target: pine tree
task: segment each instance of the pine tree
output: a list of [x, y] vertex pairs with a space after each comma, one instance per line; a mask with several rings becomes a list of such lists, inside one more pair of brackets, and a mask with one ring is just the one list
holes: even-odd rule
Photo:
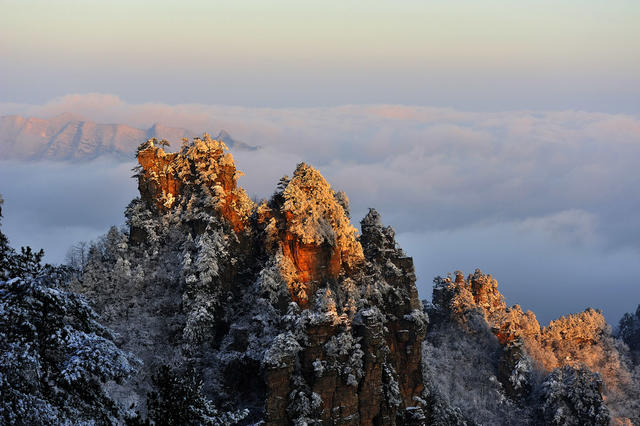
[[110, 380], [120, 381], [133, 373], [132, 357], [115, 346], [112, 333], [97, 321], [97, 316], [82, 297], [66, 291], [64, 287], [70, 276], [70, 268], [41, 265], [43, 250], [35, 252], [28, 247], [17, 253], [9, 247], [6, 237], [0, 232], [0, 394], [0, 424], [75, 424], [81, 422], [96, 422], [102, 424], [116, 424], [121, 412], [104, 391], [103, 383]]
[[208, 425], [231, 425], [237, 423], [248, 415], [248, 410], [243, 410], [236, 412], [226, 412], [218, 410], [204, 395], [202, 391], [202, 382], [198, 380], [192, 368], [182, 373], [166, 365], [162, 365], [152, 379], [155, 390], [149, 393], [147, 401], [148, 420], [159, 426]]

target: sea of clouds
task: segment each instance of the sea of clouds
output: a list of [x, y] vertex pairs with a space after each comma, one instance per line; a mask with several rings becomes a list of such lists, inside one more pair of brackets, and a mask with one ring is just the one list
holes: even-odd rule
[[[402, 105], [354, 105], [314, 108], [257, 108], [194, 104], [130, 104], [111, 94], [68, 95], [42, 105], [0, 104], [0, 115], [15, 114], [48, 118], [67, 111], [101, 123], [122, 123], [148, 129], [154, 122], [214, 134], [224, 128], [237, 140], [262, 147], [256, 151], [233, 151], [238, 167], [246, 173], [239, 183], [255, 198], [269, 197], [281, 175], [290, 174], [302, 160], [316, 166], [336, 189], [344, 189], [351, 199], [353, 221], [357, 223], [371, 206], [381, 211], [385, 223], [393, 226], [401, 244], [416, 263], [421, 297], [429, 298], [432, 277], [461, 269], [468, 273], [477, 267], [496, 276], [508, 303], [534, 310], [542, 321], [590, 306], [602, 308], [611, 323], [640, 303], [640, 218], [640, 175], [637, 164], [640, 154], [640, 116], [578, 111], [524, 111], [480, 112]], [[49, 261], [60, 262], [72, 242], [95, 238], [113, 224], [123, 224], [123, 209], [136, 194], [136, 182], [130, 178], [133, 165], [102, 158], [90, 163], [20, 163], [0, 159], [0, 192], [5, 199], [3, 228], [15, 245], [28, 244], [46, 249]]]

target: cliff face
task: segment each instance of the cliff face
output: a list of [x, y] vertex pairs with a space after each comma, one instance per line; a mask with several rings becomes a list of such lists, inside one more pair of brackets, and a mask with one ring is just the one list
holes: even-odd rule
[[139, 148], [137, 158], [141, 168], [138, 178], [141, 198], [149, 206], [153, 206], [159, 212], [169, 211], [173, 206], [193, 197], [199, 197], [209, 204], [210, 213], [220, 215], [238, 232], [242, 231], [247, 225], [248, 218], [255, 207], [243, 189], [237, 187], [237, 179], [241, 174], [236, 168], [232, 157], [224, 143], [212, 139], [206, 134], [203, 139], [196, 138], [189, 144], [185, 142], [180, 152], [167, 154], [163, 149], [155, 146], [158, 141], [154, 139], [147, 142]]
[[144, 411], [145, 393], [153, 388], [150, 378], [160, 364], [174, 363], [192, 367], [204, 382], [204, 392], [219, 406], [249, 409], [248, 421], [264, 420], [268, 424], [310, 423], [341, 424], [421, 424], [427, 415], [421, 365], [421, 347], [428, 321], [417, 295], [413, 262], [396, 245], [392, 228], [382, 226], [379, 214], [373, 210], [361, 221], [362, 237], [350, 223], [346, 195], [334, 191], [318, 171], [302, 162], [290, 178], [283, 178], [272, 199], [256, 206], [237, 185], [238, 172], [223, 143], [205, 136], [184, 144], [177, 153], [167, 153], [151, 140], [138, 149], [140, 200], [134, 200], [127, 210], [129, 233], [113, 230], [101, 253], [95, 253], [75, 288], [89, 294], [108, 323], [121, 334], [121, 345], [137, 354], [146, 363], [137, 385], [113, 391], [124, 395], [131, 390], [138, 396], [132, 402]]
[[292, 300], [306, 308], [313, 297], [319, 283], [337, 280], [340, 275], [347, 275], [363, 264], [364, 259], [361, 246], [356, 237], [356, 229], [351, 225], [345, 209], [338, 201], [334, 192], [319, 172], [312, 167], [302, 163], [296, 169], [292, 179], [285, 178], [281, 183], [281, 187], [269, 203], [265, 203], [259, 207], [259, 226], [266, 239], [265, 246], [268, 252], [273, 255], [281, 254], [280, 267], [288, 278]]

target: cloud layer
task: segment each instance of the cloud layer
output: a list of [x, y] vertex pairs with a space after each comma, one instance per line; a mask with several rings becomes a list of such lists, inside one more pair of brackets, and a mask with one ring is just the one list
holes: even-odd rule
[[[633, 255], [640, 253], [640, 220], [635, 212], [640, 211], [639, 175], [636, 162], [640, 155], [640, 116], [576, 111], [511, 111], [496, 113], [461, 111], [452, 109], [390, 105], [377, 105], [273, 109], [205, 105], [129, 104], [112, 95], [91, 94], [66, 96], [42, 105], [0, 104], [0, 114], [14, 113], [46, 117], [68, 111], [98, 122], [116, 122], [145, 128], [157, 122], [170, 126], [184, 127], [197, 132], [228, 130], [235, 138], [264, 148], [255, 152], [234, 152], [237, 164], [246, 174], [240, 182], [252, 196], [269, 197], [281, 175], [290, 174], [298, 161], [305, 161], [319, 168], [335, 188], [345, 190], [351, 199], [353, 218], [357, 222], [370, 206], [379, 209], [384, 220], [409, 240], [421, 274], [422, 296], [428, 296], [431, 276], [450, 271], [449, 262], [427, 263], [419, 257], [433, 252], [433, 238], [440, 242], [448, 235], [460, 244], [460, 260], [476, 252], [484, 260], [487, 252], [495, 257], [493, 272], [501, 283], [500, 268], [508, 272], [505, 247], [515, 246], [523, 256], [538, 256], [556, 265], [554, 254], [576, 268], [582, 260], [585, 271], [593, 270], [592, 288], [607, 273], [617, 275], [609, 269]], [[83, 171], [96, 179], [112, 179], [111, 169], [123, 174], [120, 166], [106, 165], [80, 170], [68, 165], [66, 172]], [[95, 227], [121, 222], [121, 216], [107, 220], [97, 200], [94, 209], [81, 215]], [[136, 184], [128, 182], [121, 198], [111, 198], [120, 213]], [[550, 286], [572, 280], [570, 270], [565, 277], [547, 277]], [[7, 166], [2, 165], [0, 192], [7, 193], [6, 183]], [[640, 303], [640, 291], [626, 290], [636, 303]], [[39, 168], [35, 175], [51, 174], [51, 166]], [[543, 264], [536, 278], [538, 284], [546, 276]], [[82, 206], [76, 204], [75, 213], [60, 213], [76, 218]], [[71, 179], [62, 185], [74, 189], [78, 183]], [[39, 188], [29, 189], [36, 194], [49, 184], [49, 178]], [[5, 194], [7, 212], [11, 208], [10, 196]], [[525, 300], [515, 299], [508, 302], [526, 304]], [[63, 202], [72, 206], [74, 197]], [[76, 188], [81, 198], [85, 189]], [[481, 244], [473, 238], [485, 238]], [[523, 259], [525, 264], [536, 259]]]

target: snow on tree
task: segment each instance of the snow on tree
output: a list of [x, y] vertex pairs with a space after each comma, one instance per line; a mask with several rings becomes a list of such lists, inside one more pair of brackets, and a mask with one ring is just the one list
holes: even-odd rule
[[574, 368], [570, 366], [565, 366], [554, 371], [543, 381], [540, 397], [541, 402], [540, 413], [541, 421], [549, 425], [608, 425], [610, 421], [610, 413], [604, 403], [602, 396], [603, 383], [600, 375], [585, 368]]
[[286, 230], [298, 237], [305, 244], [313, 244], [320, 245], [325, 243], [331, 246], [342, 248], [345, 259], [352, 263], [362, 256], [361, 248], [356, 239], [357, 231], [351, 224], [348, 217], [348, 200], [345, 195], [337, 196], [328, 183], [316, 169], [304, 163], [300, 163], [281, 194], [283, 200], [281, 211], [287, 213]]
[[497, 379], [498, 373], [498, 362], [501, 352], [500, 344], [480, 315], [476, 320], [469, 320], [462, 324], [430, 310], [429, 315], [432, 321], [423, 348], [423, 371], [427, 397], [431, 405], [432, 409], [439, 413], [435, 418], [433, 414], [431, 420], [436, 424], [463, 424], [463, 422], [482, 424], [530, 424], [533, 415], [530, 409], [521, 406], [507, 397], [504, 387]]
[[[147, 402], [147, 420], [156, 425], [171, 426], [194, 425], [221, 426], [234, 425], [246, 418], [249, 410], [228, 411], [220, 410], [203, 394], [203, 382], [197, 379], [195, 371], [191, 368], [181, 372], [166, 365], [162, 365], [154, 375], [152, 379], [154, 390], [150, 392]], [[140, 415], [136, 418], [128, 420], [130, 424], [140, 423], [144, 424]]]
[[88, 243], [84, 241], [80, 241], [80, 242], [73, 244], [68, 250], [65, 257], [65, 263], [73, 269], [79, 273], [81, 273], [87, 262], [88, 261], [89, 249], [90, 248]]
[[153, 140], [141, 145], [138, 150], [137, 157], [141, 167], [136, 174], [143, 199], [156, 205], [160, 210], [167, 211], [176, 206], [186, 207], [193, 200], [221, 213], [233, 222], [233, 226], [239, 230], [253, 212], [255, 206], [242, 188], [236, 186], [236, 179], [243, 174], [236, 169], [232, 156], [224, 142], [212, 139], [207, 133], [202, 137], [195, 138], [190, 142], [185, 142], [178, 153], [167, 153], [161, 148], [156, 147]]
[[[98, 317], [83, 298], [63, 289], [70, 276], [69, 269], [39, 265], [40, 256], [33, 257], [31, 249], [23, 249], [20, 255], [4, 247], [2, 255], [2, 268], [3, 276], [0, 280], [0, 398], [0, 424], [74, 424], [83, 423], [116, 424], [122, 411], [106, 394], [103, 384], [109, 381], [122, 381], [134, 372], [135, 358], [115, 346], [113, 334], [98, 322]], [[7, 240], [0, 231], [0, 241]], [[6, 275], [13, 276], [8, 281]]]
[[274, 340], [272, 344], [264, 355], [263, 361], [266, 366], [273, 367], [278, 367], [285, 366], [287, 361], [293, 360], [297, 354], [302, 348], [294, 336], [291, 332], [280, 333]]
[[[640, 394], [635, 366], [631, 365], [625, 346], [614, 337], [600, 312], [590, 308], [583, 312], [562, 317], [541, 328], [532, 312], [524, 313], [518, 305], [507, 307], [494, 279], [477, 271], [465, 279], [461, 272], [455, 272], [455, 279], [438, 277], [434, 280], [433, 303], [429, 308], [429, 314], [432, 319], [424, 352], [425, 371], [432, 371], [432, 377], [439, 394], [448, 395], [470, 419], [476, 416], [487, 419], [497, 417], [482, 417], [482, 408], [463, 403], [456, 395], [455, 384], [459, 381], [469, 383], [490, 375], [499, 378], [500, 394], [524, 406], [530, 412], [537, 404], [529, 401], [549, 372], [565, 365], [597, 373], [604, 384], [601, 390], [610, 414], [618, 421], [638, 421]], [[433, 368], [429, 364], [438, 366], [449, 363], [448, 358], [459, 356], [465, 357], [455, 364], [462, 365], [486, 366], [465, 373], [467, 377], [459, 378], [465, 369], [451, 371], [445, 368]], [[476, 350], [465, 349], [458, 356], [460, 343], [480, 338], [488, 343], [479, 345]], [[481, 403], [492, 416], [504, 417], [504, 412], [489, 400]], [[489, 343], [491, 334], [497, 338], [499, 345]], [[449, 342], [451, 334], [456, 342]], [[485, 360], [473, 359], [481, 355]], [[443, 387], [440, 383], [453, 383]]]
[[[18, 277], [35, 277], [42, 271], [44, 267], [41, 263], [44, 254], [44, 250], [34, 251], [29, 246], [21, 248], [19, 254], [10, 246], [7, 238], [0, 230], [0, 281], [6, 281]], [[0, 195], [0, 224], [1, 226], [3, 198]]]
[[[183, 264], [184, 268], [182, 274], [185, 278], [186, 287], [182, 297], [185, 309], [187, 313], [186, 325], [183, 332], [187, 341], [200, 344], [207, 336], [212, 337], [215, 333], [216, 310], [220, 307], [220, 299], [222, 294], [221, 285], [218, 281], [221, 268], [218, 264], [226, 261], [227, 247], [224, 234], [214, 231], [209, 233], [204, 233], [196, 238], [192, 253], [186, 252]], [[190, 261], [193, 255], [194, 261]]]

